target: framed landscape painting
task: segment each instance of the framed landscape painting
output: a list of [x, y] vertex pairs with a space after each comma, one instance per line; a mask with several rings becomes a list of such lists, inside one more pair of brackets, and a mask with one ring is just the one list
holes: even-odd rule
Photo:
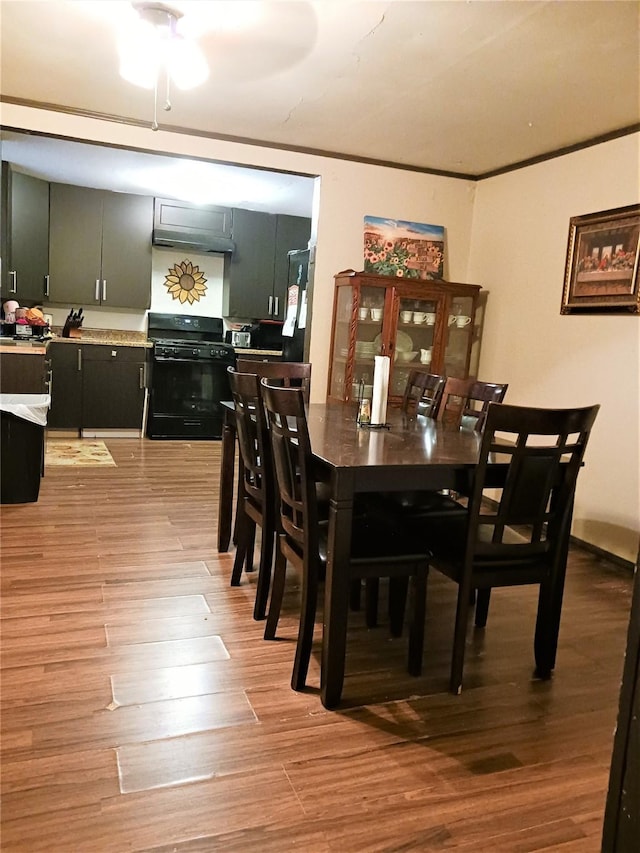
[[384, 275], [407, 279], [435, 280], [443, 278], [444, 262], [444, 227], [420, 223], [369, 216], [364, 216], [364, 271]]
[[640, 231], [640, 205], [629, 206], [570, 218], [570, 223], [561, 313], [640, 313], [640, 300], [638, 275]]

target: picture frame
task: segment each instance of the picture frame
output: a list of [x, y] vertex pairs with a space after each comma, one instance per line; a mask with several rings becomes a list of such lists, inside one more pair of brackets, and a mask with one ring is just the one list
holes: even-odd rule
[[639, 271], [640, 227], [640, 204], [623, 207], [574, 217], [570, 219], [561, 314], [582, 313], [609, 313], [640, 314]]

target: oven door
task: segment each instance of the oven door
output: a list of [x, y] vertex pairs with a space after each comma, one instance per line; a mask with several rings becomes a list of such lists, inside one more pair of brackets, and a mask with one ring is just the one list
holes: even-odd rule
[[155, 358], [153, 362], [147, 435], [151, 438], [221, 439], [223, 416], [221, 401], [232, 399], [227, 372], [228, 362]]

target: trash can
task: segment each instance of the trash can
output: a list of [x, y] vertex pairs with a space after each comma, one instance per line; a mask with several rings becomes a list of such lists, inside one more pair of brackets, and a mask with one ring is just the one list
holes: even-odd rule
[[50, 403], [50, 394], [0, 394], [0, 504], [36, 502], [38, 498], [44, 459], [44, 431], [47, 421], [47, 414]]

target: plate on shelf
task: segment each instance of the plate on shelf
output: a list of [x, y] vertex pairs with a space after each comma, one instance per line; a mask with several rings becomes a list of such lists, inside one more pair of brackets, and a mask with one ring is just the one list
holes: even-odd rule
[[[396, 350], [402, 352], [409, 352], [413, 350], [413, 342], [411, 337], [406, 333], [398, 329], [396, 336]], [[379, 334], [375, 339], [379, 351], [383, 337]]]

